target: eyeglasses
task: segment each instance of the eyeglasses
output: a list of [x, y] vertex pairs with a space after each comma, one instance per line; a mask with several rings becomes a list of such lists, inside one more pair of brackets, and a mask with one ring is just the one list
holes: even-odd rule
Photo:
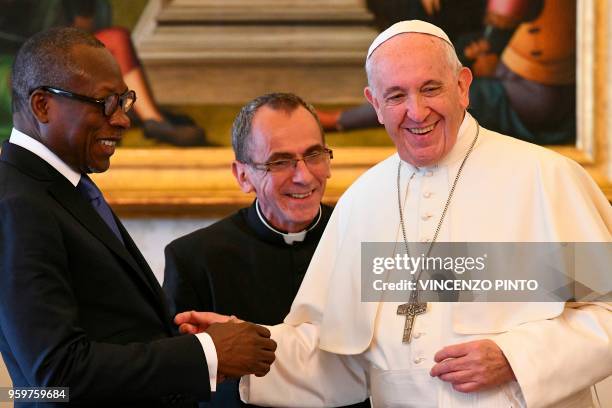
[[122, 95], [112, 94], [103, 99], [99, 99], [88, 97], [53, 87], [47, 86], [42, 86], [37, 89], [40, 89], [61, 96], [74, 99], [99, 105], [103, 108], [104, 116], [111, 117], [119, 106], [123, 112], [126, 113], [132, 108], [136, 100], [136, 94], [134, 90], [129, 90]]
[[249, 165], [256, 169], [268, 172], [277, 173], [295, 169], [299, 161], [303, 161], [309, 169], [318, 169], [329, 166], [330, 160], [333, 159], [333, 151], [327, 148], [323, 148], [315, 151], [298, 158], [283, 159], [262, 163], [249, 162]]

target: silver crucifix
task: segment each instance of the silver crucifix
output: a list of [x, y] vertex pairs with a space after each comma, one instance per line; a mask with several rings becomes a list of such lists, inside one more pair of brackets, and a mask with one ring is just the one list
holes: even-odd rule
[[402, 341], [404, 343], [410, 343], [411, 339], [411, 334], [415, 318], [417, 316], [426, 312], [427, 307], [427, 303], [421, 303], [417, 301], [403, 304], [398, 306], [397, 313], [399, 315], [404, 315], [406, 318]]

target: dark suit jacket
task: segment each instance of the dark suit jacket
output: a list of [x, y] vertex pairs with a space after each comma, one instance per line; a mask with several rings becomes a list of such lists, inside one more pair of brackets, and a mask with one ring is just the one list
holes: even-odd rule
[[161, 289], [149, 267], [122, 224], [117, 220], [125, 245], [120, 242], [92, 207], [66, 178], [37, 156], [19, 146], [4, 143], [0, 158], [0, 348], [15, 387], [28, 386], [57, 386], [70, 387], [70, 402], [98, 403], [102, 406], [169, 405], [210, 398], [210, 391], [207, 367], [201, 345], [195, 336], [174, 336], [174, 330]]

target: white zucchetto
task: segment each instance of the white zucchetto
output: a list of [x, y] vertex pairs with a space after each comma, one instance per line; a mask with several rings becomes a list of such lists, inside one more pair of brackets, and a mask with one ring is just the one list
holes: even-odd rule
[[394, 36], [405, 33], [418, 33], [431, 35], [439, 38], [447, 42], [454, 48], [454, 47], [446, 33], [438, 27], [430, 23], [419, 20], [409, 20], [405, 21], [397, 22], [385, 30], [376, 37], [370, 46], [367, 55], [366, 60], [369, 59], [373, 52], [382, 44]]

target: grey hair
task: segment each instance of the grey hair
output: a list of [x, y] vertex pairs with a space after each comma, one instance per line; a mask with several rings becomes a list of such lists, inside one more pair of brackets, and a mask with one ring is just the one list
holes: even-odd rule
[[[449, 67], [454, 70], [455, 75], [459, 73], [459, 72], [463, 66], [460, 61], [453, 46], [451, 44], [444, 40], [435, 36], [429, 36], [442, 44], [444, 53]], [[376, 50], [375, 50], [366, 61], [365, 66], [368, 84], [369, 88], [373, 88], [372, 79], [373, 69]], [[410, 35], [415, 33], [404, 33]], [[407, 54], [406, 58], [411, 58]]]
[[76, 65], [72, 51], [75, 46], [82, 45], [103, 49], [104, 45], [91, 34], [75, 28], [67, 27], [60, 27], [37, 33], [26, 41], [19, 50], [13, 65], [12, 78], [12, 107], [13, 113], [27, 110], [30, 94], [40, 86], [52, 86], [60, 88], [66, 88], [70, 86], [70, 82], [74, 76], [83, 75], [82, 69]]
[[243, 106], [233, 122], [232, 131], [232, 145], [235, 155], [236, 160], [243, 163], [250, 163], [250, 148], [252, 124], [253, 119], [256, 113], [262, 106], [266, 106], [274, 110], [281, 110], [289, 114], [293, 112], [301, 106], [308, 110], [316, 121], [320, 129], [323, 145], [325, 142], [324, 132], [314, 107], [295, 94], [291, 93], [270, 93], [257, 97]]

